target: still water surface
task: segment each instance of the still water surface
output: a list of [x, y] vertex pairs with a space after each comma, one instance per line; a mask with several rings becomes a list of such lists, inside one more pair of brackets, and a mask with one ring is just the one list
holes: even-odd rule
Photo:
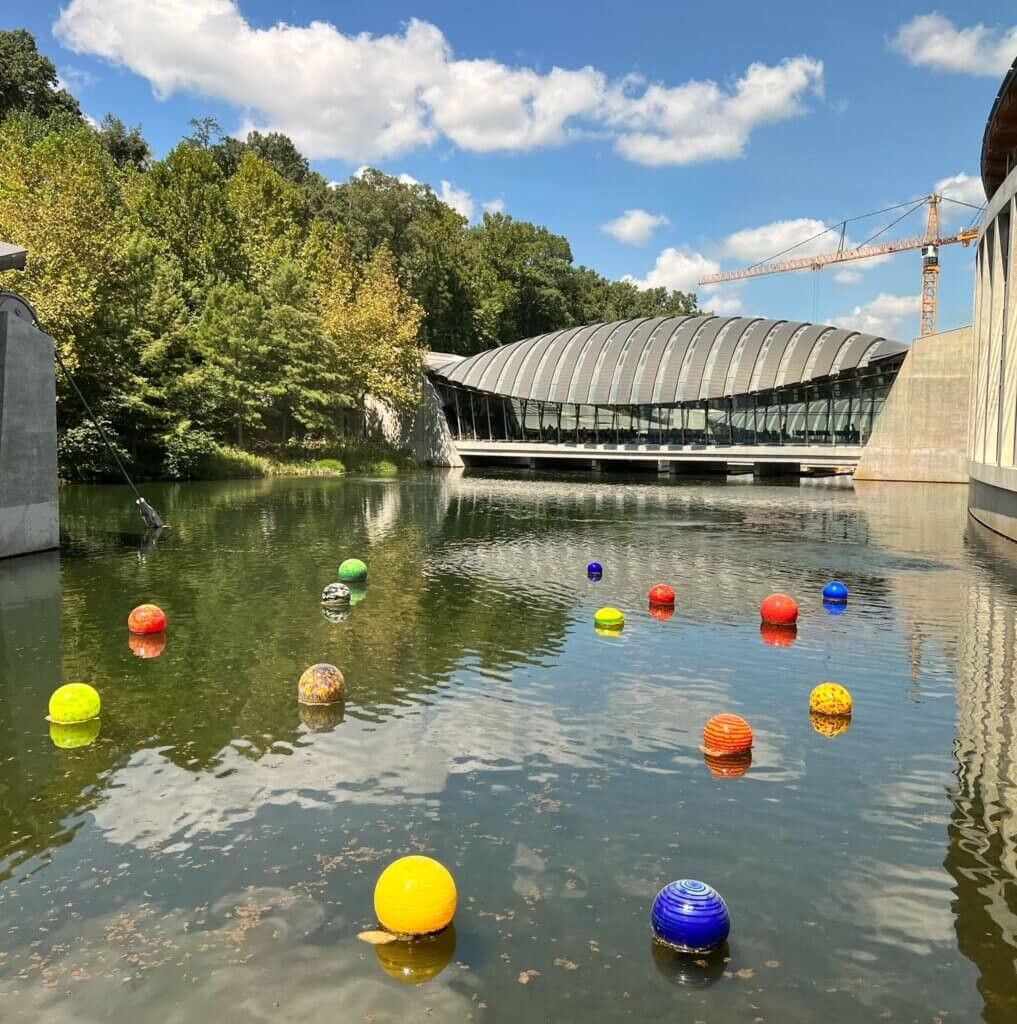
[[[1017, 580], [1010, 549], [966, 519], [964, 488], [882, 484], [850, 489], [420, 473], [404, 480], [287, 480], [151, 487], [146, 494], [173, 525], [155, 546], [141, 545], [129, 499], [121, 488], [67, 488], [63, 496], [63, 553], [5, 563], [0, 571], [0, 988], [4, 1021], [101, 1022], [672, 1021], [707, 1024], [883, 1021], [1012, 1024], [1017, 1018], [1017, 721], [1014, 683]], [[423, 949], [366, 946], [355, 937], [373, 922], [373, 882], [388, 860], [413, 851], [435, 855], [455, 873], [461, 899], [454, 930]], [[704, 878], [724, 894], [734, 919], [728, 955], [702, 968], [652, 949], [648, 908], [658, 888], [677, 877]], [[49, 692], [59, 681], [90, 680], [103, 694], [101, 733], [90, 747], [56, 750], [44, 719]], [[740, 778], [715, 778], [698, 750], [705, 719], [721, 710], [744, 714], [756, 732], [751, 768]], [[303, 718], [294, 696], [299, 672], [317, 660], [339, 664], [350, 688], [343, 716]], [[328, 622], [318, 604], [321, 588], [351, 554], [370, 564], [368, 589], [346, 621]], [[827, 678], [852, 689], [856, 711], [849, 731], [830, 739], [812, 728], [808, 691]], [[772, 646], [758, 626], [758, 601], [775, 588], [799, 595], [803, 612], [793, 646]], [[128, 643], [127, 612], [148, 599], [167, 609], [167, 643]], [[644, 600], [650, 584], [673, 583], [680, 599], [672, 619], [652, 618]], [[832, 575], [848, 582], [853, 598], [842, 616], [824, 612], [818, 593]], [[621, 637], [597, 636], [592, 612], [610, 602], [628, 614]], [[606, 565], [599, 584], [584, 576], [589, 559]]]

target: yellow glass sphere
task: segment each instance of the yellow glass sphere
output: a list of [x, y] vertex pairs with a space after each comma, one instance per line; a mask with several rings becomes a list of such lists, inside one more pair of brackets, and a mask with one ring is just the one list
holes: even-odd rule
[[594, 619], [596, 627], [616, 630], [621, 629], [624, 625], [625, 620], [624, 615], [619, 609], [610, 606], [599, 609], [595, 614]]
[[844, 734], [851, 728], [851, 717], [846, 715], [836, 716], [822, 714], [812, 711], [809, 716], [813, 729], [822, 736], [832, 739]]
[[49, 702], [49, 720], [62, 725], [69, 725], [89, 721], [99, 716], [101, 705], [100, 696], [94, 688], [84, 682], [61, 685], [52, 695]]
[[810, 696], [810, 710], [819, 714], [839, 716], [848, 716], [852, 714], [853, 704], [850, 692], [841, 685], [830, 682], [824, 682], [814, 688]]
[[413, 855], [398, 859], [384, 870], [378, 880], [374, 894], [375, 912], [383, 928], [400, 935], [422, 935], [436, 932], [446, 927], [453, 919], [457, 903], [457, 892], [453, 877], [442, 864], [426, 856]]
[[420, 985], [432, 980], [446, 968], [453, 958], [456, 947], [456, 931], [453, 924], [434, 936], [411, 941], [401, 940], [375, 946], [378, 961], [387, 975], [403, 984]]
[[50, 722], [50, 736], [54, 746], [60, 749], [76, 749], [90, 745], [99, 735], [101, 724], [100, 718], [95, 718], [89, 721], [70, 724], [59, 724], [55, 722]]

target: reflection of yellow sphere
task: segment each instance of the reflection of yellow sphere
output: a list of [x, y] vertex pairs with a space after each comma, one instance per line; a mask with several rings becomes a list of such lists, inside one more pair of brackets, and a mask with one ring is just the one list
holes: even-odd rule
[[95, 718], [89, 721], [69, 724], [50, 723], [50, 736], [53, 743], [58, 749], [74, 749], [90, 745], [98, 737], [101, 725], [100, 718]]
[[448, 966], [454, 955], [456, 947], [456, 932], [453, 924], [436, 935], [411, 941], [401, 940], [376, 946], [376, 954], [382, 967], [389, 976], [401, 983], [419, 985], [434, 979]]
[[384, 870], [378, 880], [374, 894], [374, 908], [382, 927], [396, 934], [422, 935], [436, 932], [446, 927], [452, 920], [456, 909], [457, 895], [454, 879], [447, 869], [437, 861], [425, 856], [414, 855], [398, 859]]
[[89, 721], [99, 716], [101, 704], [99, 693], [88, 684], [79, 683], [61, 685], [52, 695], [49, 702], [49, 717], [52, 722], [65, 725]]
[[810, 696], [810, 709], [816, 713], [830, 715], [850, 715], [852, 711], [852, 697], [848, 690], [839, 684], [828, 682], [824, 682], [814, 688]]
[[847, 732], [851, 725], [851, 717], [847, 715], [836, 716], [822, 714], [812, 711], [809, 716], [813, 729], [822, 736], [832, 739]]

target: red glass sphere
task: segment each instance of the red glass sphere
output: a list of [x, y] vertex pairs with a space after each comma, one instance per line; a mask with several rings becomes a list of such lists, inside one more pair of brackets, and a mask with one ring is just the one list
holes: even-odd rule
[[778, 625], [788, 625], [793, 624], [797, 621], [799, 609], [798, 604], [792, 596], [778, 593], [768, 596], [762, 603], [760, 609], [762, 620], [767, 623]]
[[720, 756], [704, 752], [704, 762], [715, 777], [722, 778], [734, 778], [744, 776], [751, 766], [752, 760], [751, 749], [739, 753]]
[[666, 621], [673, 617], [675, 613], [674, 606], [659, 605], [651, 603], [649, 607], [649, 613], [652, 618], [659, 621]]
[[164, 651], [167, 640], [164, 633], [149, 635], [131, 634], [128, 639], [129, 647], [136, 657], [144, 659], [153, 659], [159, 657]]
[[651, 588], [648, 595], [650, 603], [656, 605], [662, 605], [666, 606], [675, 604], [676, 598], [675, 590], [670, 586], [666, 584], [658, 584]]
[[703, 752], [717, 756], [743, 753], [751, 749], [753, 742], [753, 736], [751, 728], [745, 719], [735, 714], [725, 713], [711, 717], [704, 730]]
[[797, 636], [797, 628], [796, 624], [786, 625], [779, 625], [763, 622], [760, 628], [760, 632], [763, 642], [770, 646], [777, 647], [789, 647], [794, 644]]
[[153, 604], [144, 604], [135, 608], [130, 614], [128, 620], [128, 627], [131, 632], [137, 634], [147, 634], [163, 632], [167, 626], [167, 618], [162, 609]]

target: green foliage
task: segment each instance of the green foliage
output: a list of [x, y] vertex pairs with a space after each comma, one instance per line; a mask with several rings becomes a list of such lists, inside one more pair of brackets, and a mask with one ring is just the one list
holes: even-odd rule
[[[365, 441], [369, 395], [406, 412], [417, 404], [424, 356], [428, 348], [465, 354], [575, 324], [599, 320], [696, 312], [696, 296], [662, 289], [641, 290], [574, 265], [568, 240], [539, 226], [496, 213], [471, 226], [425, 185], [405, 182], [368, 168], [338, 186], [316, 173], [286, 135], [251, 131], [244, 140], [228, 136], [212, 117], [191, 121], [192, 133], [156, 162], [141, 131], [109, 113], [96, 129], [85, 122], [73, 97], [57, 87], [56, 70], [28, 32], [0, 32], [0, 236], [29, 248], [28, 266], [13, 285], [34, 304], [85, 394], [136, 473], [171, 477], [399, 471], [413, 465], [405, 456]], [[67, 480], [112, 476], [109, 459], [65, 380], [58, 376], [61, 473]]]
[[[58, 470], [61, 479], [66, 481], [119, 480], [119, 473], [97, 429], [90, 419], [85, 419], [62, 430], [58, 437]], [[130, 461], [128, 453], [116, 440], [116, 436], [108, 419], [100, 415], [98, 419], [122, 462], [126, 463]]]

